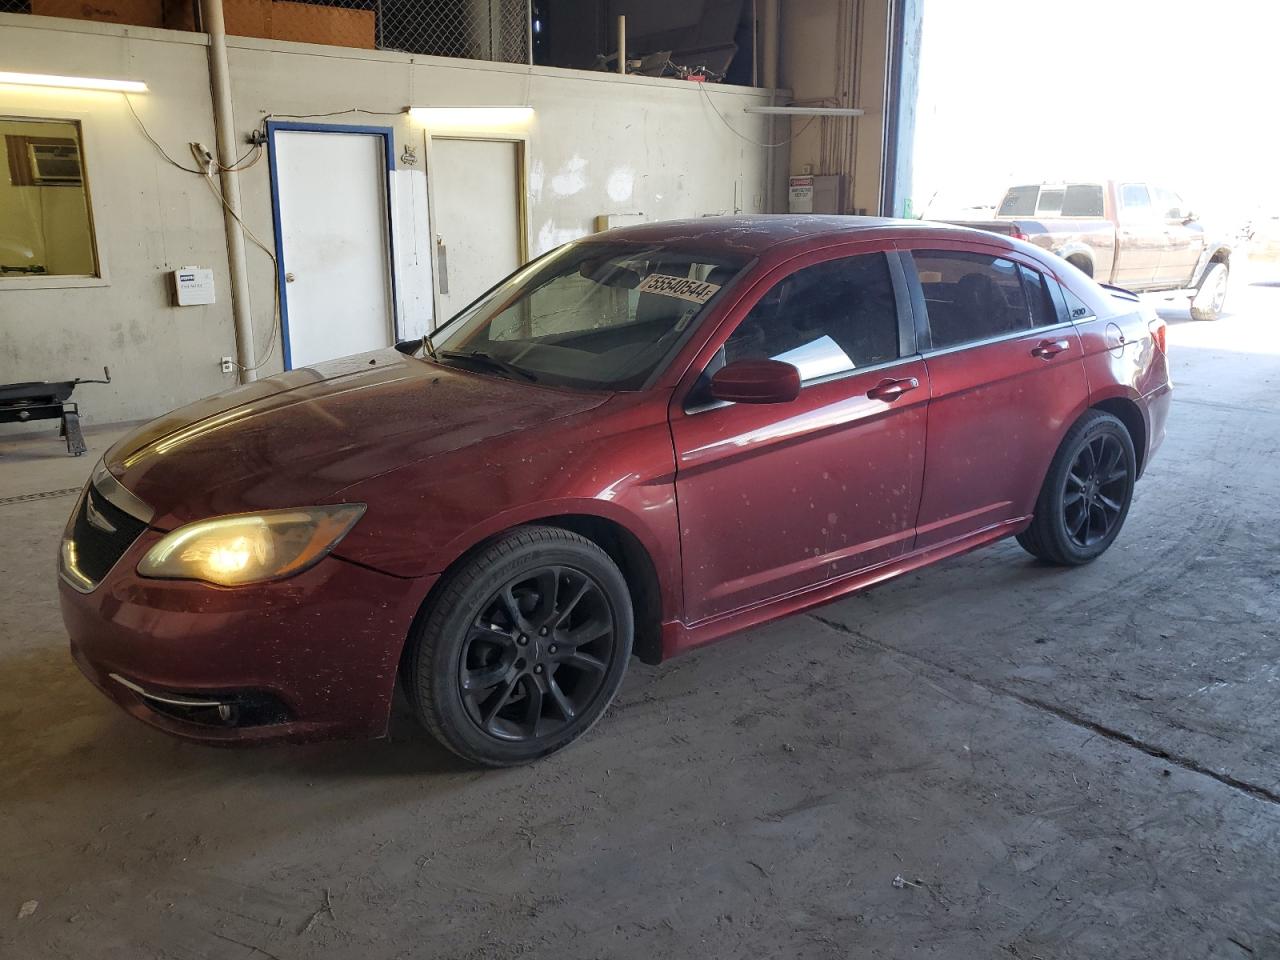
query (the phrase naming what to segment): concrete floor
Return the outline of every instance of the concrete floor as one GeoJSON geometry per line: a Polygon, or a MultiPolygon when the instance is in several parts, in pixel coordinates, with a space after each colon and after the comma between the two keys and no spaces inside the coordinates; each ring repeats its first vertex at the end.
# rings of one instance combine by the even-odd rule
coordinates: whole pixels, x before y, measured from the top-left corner
{"type": "MultiPolygon", "coordinates": [[[[1234,958],[1280,957],[1280,551],[1280,460],[1280,287],[1240,285],[1222,322],[1201,325],[1169,312],[1177,392],[1167,444],[1142,483],[1126,529],[1114,549],[1091,568],[1065,572],[1036,565],[1010,541],[653,669],[635,664],[612,714],[583,743],[534,767],[494,773],[461,768],[402,718],[392,743],[224,751],[177,743],[128,719],[88,686],[69,661],[55,602],[53,555],[71,495],[0,504],[0,957],[333,958],[681,957],[1234,958]]],[[[0,445],[0,499],[78,486],[110,436],[90,433],[93,456],[69,460],[47,435],[0,445]]]]}

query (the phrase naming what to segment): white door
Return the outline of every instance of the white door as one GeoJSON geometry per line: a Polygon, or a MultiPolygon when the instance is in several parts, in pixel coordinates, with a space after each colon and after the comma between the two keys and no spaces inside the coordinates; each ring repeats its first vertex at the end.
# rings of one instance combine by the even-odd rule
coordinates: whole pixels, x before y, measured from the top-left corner
{"type": "Polygon", "coordinates": [[[274,136],[282,267],[285,273],[283,288],[288,349],[286,366],[295,368],[390,345],[394,342],[394,319],[390,265],[387,166],[384,137],[374,134],[277,130],[274,136]]]}
{"type": "Polygon", "coordinates": [[[443,323],[500,280],[521,266],[521,235],[519,145],[511,141],[433,138],[430,157],[436,257],[436,277],[439,303],[438,322],[443,323]]]}

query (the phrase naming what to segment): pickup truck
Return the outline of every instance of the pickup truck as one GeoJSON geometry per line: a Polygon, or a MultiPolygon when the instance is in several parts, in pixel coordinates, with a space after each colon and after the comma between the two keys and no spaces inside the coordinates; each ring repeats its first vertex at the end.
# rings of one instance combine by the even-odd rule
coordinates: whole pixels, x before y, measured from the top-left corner
{"type": "Polygon", "coordinates": [[[1011,186],[998,207],[995,220],[958,224],[1026,240],[1058,255],[1097,281],[1139,292],[1164,292],[1191,297],[1190,312],[1195,319],[1214,320],[1221,314],[1228,286],[1231,248],[1226,238],[1211,237],[1174,192],[1142,181],[1084,181],[1011,186]]]}

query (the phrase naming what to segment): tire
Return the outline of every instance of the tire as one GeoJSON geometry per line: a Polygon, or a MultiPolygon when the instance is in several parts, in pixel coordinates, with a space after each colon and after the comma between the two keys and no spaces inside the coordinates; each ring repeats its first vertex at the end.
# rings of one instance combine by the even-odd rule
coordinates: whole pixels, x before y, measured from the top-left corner
{"type": "Polygon", "coordinates": [[[1213,321],[1219,319],[1226,297],[1229,278],[1229,265],[1223,262],[1213,262],[1208,268],[1196,293],[1193,297],[1190,306],[1190,314],[1193,319],[1201,321],[1213,321]]]}
{"type": "Polygon", "coordinates": [[[1119,419],[1100,410],[1090,410],[1069,430],[1052,461],[1035,506],[1031,525],[1016,537],[1019,544],[1037,559],[1057,565],[1076,566],[1092,562],[1109,548],[1122,528],[1131,504],[1136,477],[1136,457],[1131,435],[1119,419]]]}
{"type": "Polygon", "coordinates": [[[620,687],[632,649],[634,625],[630,593],[619,569],[600,546],[577,534],[555,527],[528,526],[514,529],[480,549],[449,573],[411,631],[404,675],[407,696],[422,724],[444,747],[473,764],[495,767],[522,765],[557,751],[587,732],[601,717],[620,687]]]}

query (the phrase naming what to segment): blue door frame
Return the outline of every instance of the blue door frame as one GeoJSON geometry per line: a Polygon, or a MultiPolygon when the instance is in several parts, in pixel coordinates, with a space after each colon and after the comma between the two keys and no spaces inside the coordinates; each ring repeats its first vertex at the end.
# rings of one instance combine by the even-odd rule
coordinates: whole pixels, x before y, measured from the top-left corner
{"type": "Polygon", "coordinates": [[[284,370],[292,370],[288,314],[288,302],[285,282],[286,270],[283,246],[275,136],[278,131],[374,135],[382,137],[386,162],[385,198],[387,215],[389,271],[391,282],[391,304],[393,327],[393,341],[399,338],[399,324],[391,179],[395,169],[394,148],[394,130],[390,127],[294,122],[269,120],[266,125],[268,140],[268,154],[277,274],[276,279],[281,318],[281,330],[284,370]]]}

